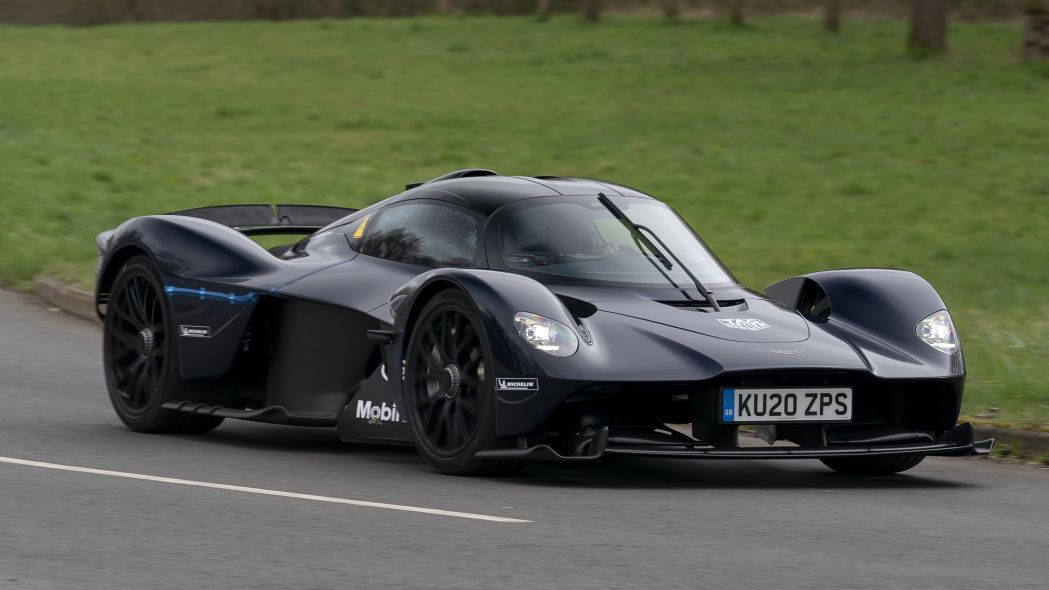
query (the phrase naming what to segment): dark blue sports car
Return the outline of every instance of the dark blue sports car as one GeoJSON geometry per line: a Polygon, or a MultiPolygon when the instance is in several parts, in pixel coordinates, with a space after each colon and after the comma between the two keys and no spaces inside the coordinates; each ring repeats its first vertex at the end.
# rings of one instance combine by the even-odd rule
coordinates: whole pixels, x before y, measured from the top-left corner
{"type": "Polygon", "coordinates": [[[961,346],[943,301],[927,282],[911,272],[881,269],[832,270],[790,278],[757,293],[741,285],[679,216],[658,200],[620,184],[578,178],[507,176],[473,168],[447,174],[361,210],[291,205],[231,205],[134,218],[100,235],[96,305],[104,324],[105,371],[112,405],[129,429],[145,432],[206,432],[228,418],[304,426],[335,427],[344,440],[413,444],[432,466],[445,473],[509,472],[535,460],[587,462],[615,454],[697,459],[816,458],[842,473],[894,473],[914,467],[924,456],[985,454],[992,441],[975,442],[970,424],[957,425],[965,374],[961,346]],[[282,234],[306,237],[266,250],[249,236],[282,234]]]}

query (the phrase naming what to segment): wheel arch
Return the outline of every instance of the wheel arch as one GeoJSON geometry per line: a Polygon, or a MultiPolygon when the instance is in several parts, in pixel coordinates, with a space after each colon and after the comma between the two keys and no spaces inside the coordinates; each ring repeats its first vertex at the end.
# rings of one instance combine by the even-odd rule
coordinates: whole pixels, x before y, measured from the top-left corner
{"type": "Polygon", "coordinates": [[[441,292],[452,289],[462,292],[469,298],[469,293],[457,282],[443,276],[439,276],[421,286],[412,298],[404,318],[403,332],[405,336],[402,351],[407,348],[407,338],[426,304],[441,292]]]}
{"type": "Polygon", "coordinates": [[[245,282],[244,278],[255,279],[281,270],[280,262],[255,242],[231,228],[203,219],[161,215],[134,218],[96,237],[100,252],[94,296],[97,316],[104,320],[103,305],[108,304],[113,286],[126,262],[138,254],[147,257],[151,266],[160,276],[174,325],[201,328],[207,336],[178,339],[179,372],[183,379],[212,378],[224,375],[230,370],[257,301],[265,292],[245,282]]]}
{"type": "Polygon", "coordinates": [[[124,244],[109,255],[104,265],[100,262],[99,274],[96,280],[95,297],[94,301],[96,314],[100,320],[104,320],[105,314],[102,310],[101,306],[108,303],[113,284],[121,269],[128,261],[137,256],[144,255],[151,258],[147,249],[137,244],[124,244]]]}

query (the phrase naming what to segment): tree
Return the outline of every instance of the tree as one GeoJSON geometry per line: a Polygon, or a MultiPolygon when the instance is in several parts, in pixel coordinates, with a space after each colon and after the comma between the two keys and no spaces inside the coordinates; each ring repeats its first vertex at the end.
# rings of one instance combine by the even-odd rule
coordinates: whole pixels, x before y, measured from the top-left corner
{"type": "Polygon", "coordinates": [[[912,0],[912,14],[907,45],[910,50],[937,53],[941,53],[947,51],[947,26],[949,7],[949,0],[912,0]]]}
{"type": "Polygon", "coordinates": [[[670,20],[675,20],[679,18],[680,14],[680,4],[679,0],[661,0],[660,3],[664,17],[670,20]]]}
{"type": "Polygon", "coordinates": [[[436,13],[443,15],[451,14],[454,9],[453,4],[453,0],[438,0],[436,6],[436,13]]]}
{"type": "Polygon", "coordinates": [[[745,0],[729,0],[729,4],[727,16],[728,21],[731,25],[738,26],[743,26],[745,23],[745,0]]]}
{"type": "Polygon", "coordinates": [[[1036,59],[1049,59],[1049,0],[1029,0],[1027,8],[1027,22],[1023,45],[1023,57],[1025,61],[1036,59]]]}
{"type": "Polygon", "coordinates": [[[554,6],[553,0],[538,0],[536,16],[541,21],[548,21],[553,12],[554,6]]]}
{"type": "Polygon", "coordinates": [[[584,0],[583,5],[583,17],[589,22],[596,22],[600,19],[601,11],[603,7],[603,0],[584,0]]]}
{"type": "Polygon", "coordinates": [[[841,0],[826,0],[824,16],[823,22],[825,30],[835,34],[840,32],[842,4],[841,0]]]}

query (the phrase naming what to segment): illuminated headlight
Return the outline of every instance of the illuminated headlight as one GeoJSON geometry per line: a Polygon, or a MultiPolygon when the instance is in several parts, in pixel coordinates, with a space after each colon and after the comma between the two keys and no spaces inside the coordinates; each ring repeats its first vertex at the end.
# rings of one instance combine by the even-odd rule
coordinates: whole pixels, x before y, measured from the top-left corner
{"type": "Polygon", "coordinates": [[[953,354],[959,350],[958,340],[950,316],[946,310],[940,310],[930,315],[917,324],[915,331],[918,337],[924,342],[943,353],[953,354]]]}
{"type": "Polygon", "coordinates": [[[517,312],[514,317],[514,323],[518,332],[529,344],[538,349],[555,356],[566,357],[575,353],[578,347],[578,339],[572,330],[567,326],[561,323],[539,315],[525,312],[517,312]]]}

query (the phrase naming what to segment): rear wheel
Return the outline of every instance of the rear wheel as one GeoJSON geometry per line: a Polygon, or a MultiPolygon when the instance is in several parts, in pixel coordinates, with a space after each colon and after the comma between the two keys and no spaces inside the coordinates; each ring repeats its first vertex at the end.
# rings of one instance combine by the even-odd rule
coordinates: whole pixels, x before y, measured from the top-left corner
{"type": "Polygon", "coordinates": [[[145,256],[136,256],[128,261],[115,279],[106,312],[104,327],[104,368],[110,399],[118,416],[130,429],[140,432],[198,433],[216,428],[223,421],[221,417],[188,415],[161,408],[165,402],[189,399],[178,374],[173,323],[158,275],[145,256]]]}
{"type": "Polygon", "coordinates": [[[405,383],[407,415],[415,436],[416,445],[423,458],[440,472],[452,474],[507,473],[519,470],[524,465],[518,461],[479,459],[475,454],[495,444],[495,398],[489,371],[492,364],[490,349],[479,318],[466,296],[459,291],[448,290],[438,294],[425,305],[411,332],[406,358],[405,383]]]}
{"type": "Polygon", "coordinates": [[[882,456],[859,457],[846,457],[826,458],[820,459],[825,465],[840,473],[852,475],[883,475],[899,473],[910,469],[916,466],[924,459],[924,455],[880,455],[882,456]]]}

